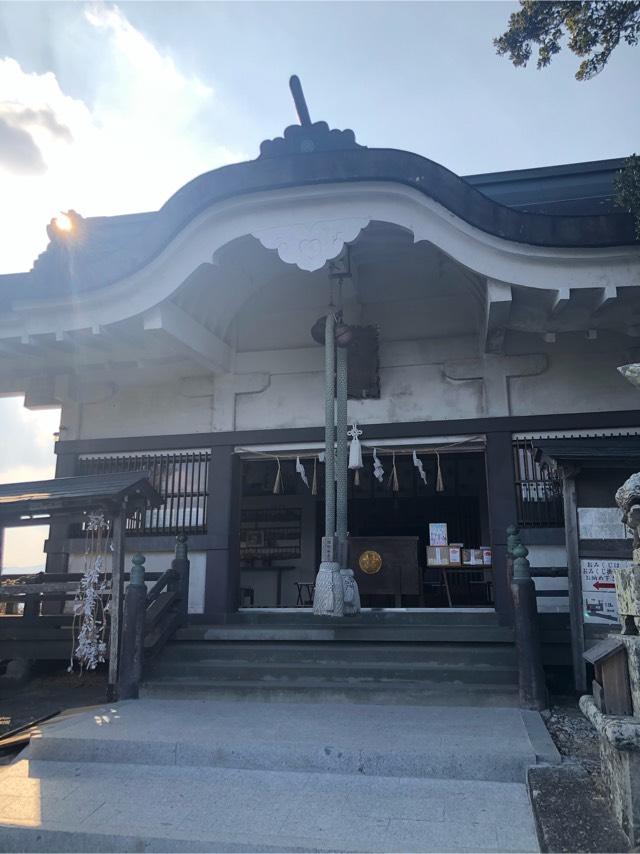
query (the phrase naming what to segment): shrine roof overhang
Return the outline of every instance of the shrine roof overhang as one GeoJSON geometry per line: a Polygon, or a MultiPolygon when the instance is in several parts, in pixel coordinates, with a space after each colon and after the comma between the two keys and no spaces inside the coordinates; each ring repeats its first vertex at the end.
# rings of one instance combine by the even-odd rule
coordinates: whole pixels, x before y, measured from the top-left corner
{"type": "Polygon", "coordinates": [[[591,468],[626,468],[640,463],[640,436],[613,436],[609,437],[541,440],[535,442],[535,460],[539,463],[546,463],[555,466],[575,466],[591,468]]]}
{"type": "MultiPolygon", "coordinates": [[[[229,199],[276,190],[332,185],[382,182],[404,185],[432,199],[452,214],[488,235],[510,242],[536,247],[588,249],[637,245],[632,216],[623,211],[578,215],[536,213],[500,203],[477,189],[474,182],[481,186],[480,175],[466,180],[440,165],[417,154],[391,149],[365,148],[354,143],[352,147],[292,153],[265,151],[255,160],[231,165],[200,175],[176,192],[158,211],[124,216],[84,218],[77,216],[73,235],[59,234],[51,225],[48,230],[51,241],[30,272],[0,276],[0,303],[8,304],[17,299],[46,299],[98,289],[124,279],[145,267],[192,221],[206,210],[229,199]],[[59,273],[60,256],[72,247],[73,264],[66,265],[65,276],[59,273]]],[[[498,173],[503,184],[505,173],[498,173]]]]}
{"type": "Polygon", "coordinates": [[[14,483],[0,485],[0,522],[4,525],[18,523],[25,520],[34,521],[41,519],[43,525],[50,517],[96,511],[104,511],[108,513],[119,513],[125,503],[130,511],[162,504],[163,500],[149,480],[149,472],[137,471],[68,477],[41,481],[14,483]]]}

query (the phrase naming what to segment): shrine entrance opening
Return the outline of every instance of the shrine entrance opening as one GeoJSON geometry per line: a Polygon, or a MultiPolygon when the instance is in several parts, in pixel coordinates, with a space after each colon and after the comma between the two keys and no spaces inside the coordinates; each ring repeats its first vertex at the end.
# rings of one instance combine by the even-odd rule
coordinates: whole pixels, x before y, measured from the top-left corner
{"type": "MultiPolygon", "coordinates": [[[[357,473],[349,471],[350,564],[359,583],[363,608],[492,608],[494,587],[490,555],[489,522],[484,452],[477,436],[474,441],[461,441],[453,448],[405,445],[383,441],[375,450],[384,474],[375,478],[373,468],[373,448],[364,447],[363,466],[357,473]],[[372,550],[381,556],[382,568],[374,574],[362,569],[361,555],[372,550]],[[425,477],[413,459],[414,449],[425,477]],[[444,545],[430,545],[439,539],[444,545]]],[[[240,600],[242,608],[311,608],[314,581],[320,560],[320,546],[324,525],[324,466],[316,450],[248,451],[242,454],[242,494],[240,524],[240,600]]]]}

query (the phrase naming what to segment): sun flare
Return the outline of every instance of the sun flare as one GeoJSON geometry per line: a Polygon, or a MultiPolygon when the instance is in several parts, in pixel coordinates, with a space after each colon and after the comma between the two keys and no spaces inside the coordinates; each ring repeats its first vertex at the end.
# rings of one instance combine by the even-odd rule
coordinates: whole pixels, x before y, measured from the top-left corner
{"type": "Polygon", "coordinates": [[[66,214],[61,212],[54,220],[55,225],[58,230],[65,232],[69,232],[73,230],[73,222],[71,218],[66,214]]]}

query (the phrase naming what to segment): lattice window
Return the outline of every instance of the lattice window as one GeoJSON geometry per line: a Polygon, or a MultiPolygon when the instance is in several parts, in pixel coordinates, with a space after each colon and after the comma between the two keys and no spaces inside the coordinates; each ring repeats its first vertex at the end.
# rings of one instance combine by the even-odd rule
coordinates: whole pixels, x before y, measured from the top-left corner
{"type": "Polygon", "coordinates": [[[534,442],[530,439],[516,439],[513,443],[513,448],[517,505],[518,511],[518,526],[523,527],[564,527],[562,490],[562,482],[557,473],[544,464],[536,463],[535,458],[534,442]]]}
{"type": "Polygon", "coordinates": [[[152,483],[165,500],[161,507],[139,512],[127,521],[127,530],[138,535],[169,535],[183,532],[193,534],[206,532],[210,453],[203,451],[196,452],[136,454],[118,456],[86,457],[79,460],[77,474],[82,475],[141,470],[149,472],[152,483]]]}

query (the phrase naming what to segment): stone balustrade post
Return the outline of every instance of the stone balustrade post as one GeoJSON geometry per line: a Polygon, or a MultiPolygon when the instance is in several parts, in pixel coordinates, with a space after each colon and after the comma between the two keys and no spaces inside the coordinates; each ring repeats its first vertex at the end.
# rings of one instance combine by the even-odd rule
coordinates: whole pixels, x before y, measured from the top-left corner
{"type": "Polygon", "coordinates": [[[117,699],[137,699],[139,695],[139,685],[142,677],[144,657],[144,637],[147,591],[145,583],[145,556],[138,553],[133,556],[129,584],[126,591],[124,603],[122,645],[117,699]]]}
{"type": "Polygon", "coordinates": [[[529,562],[527,558],[528,550],[521,542],[518,529],[511,526],[508,531],[507,546],[513,562],[513,573],[510,584],[514,613],[514,626],[519,678],[519,699],[521,708],[540,710],[548,707],[548,701],[544,670],[542,663],[542,653],[539,628],[535,585],[531,576],[529,562]]]}
{"type": "Polygon", "coordinates": [[[177,591],[180,597],[180,612],[182,616],[183,624],[187,622],[188,616],[189,583],[190,573],[190,562],[188,558],[188,554],[187,535],[183,533],[177,535],[176,540],[174,560],[172,562],[172,567],[177,573],[177,577],[168,588],[177,591]]]}

